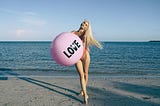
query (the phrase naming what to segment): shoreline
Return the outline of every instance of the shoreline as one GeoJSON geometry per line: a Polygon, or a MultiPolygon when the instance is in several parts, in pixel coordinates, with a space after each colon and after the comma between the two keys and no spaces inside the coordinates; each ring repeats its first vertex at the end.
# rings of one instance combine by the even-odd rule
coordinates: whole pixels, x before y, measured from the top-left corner
{"type": "MultiPolygon", "coordinates": [[[[52,78],[56,77],[55,78],[61,77],[59,78],[79,78],[79,76],[77,72],[75,71],[17,71],[13,70],[15,71],[11,70],[0,70],[0,77],[54,77],[52,78]]],[[[151,74],[152,73],[140,74],[136,73],[134,74],[130,73],[132,74],[122,73],[123,74],[112,73],[95,73],[89,72],[89,78],[111,78],[109,77],[117,78],[115,77],[124,78],[122,77],[127,78],[128,76],[128,78],[132,77],[130,78],[142,78],[140,77],[146,78],[144,77],[150,78],[148,77],[153,78],[160,78],[160,75],[158,74],[153,73],[151,74]]]]}
{"type": "MultiPolygon", "coordinates": [[[[97,75],[89,75],[89,79],[97,79],[112,78],[160,78],[160,76],[150,75],[137,75],[139,76],[133,75],[102,75],[104,76],[100,75],[96,76],[97,75]]],[[[46,75],[42,76],[44,75],[38,75],[40,76],[36,75],[15,75],[17,76],[11,75],[0,75],[0,78],[6,77],[10,78],[14,78],[18,77],[21,78],[25,77],[32,78],[79,78],[79,75],[60,75],[46,76],[48,75],[44,76],[46,75]]]]}

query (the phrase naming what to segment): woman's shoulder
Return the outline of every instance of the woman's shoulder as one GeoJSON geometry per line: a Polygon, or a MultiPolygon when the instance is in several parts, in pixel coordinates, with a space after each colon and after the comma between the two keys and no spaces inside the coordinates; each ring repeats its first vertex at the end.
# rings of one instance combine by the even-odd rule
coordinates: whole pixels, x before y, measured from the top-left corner
{"type": "Polygon", "coordinates": [[[72,31],[70,32],[76,35],[78,35],[78,32],[74,30],[75,31],[72,31]]]}
{"type": "Polygon", "coordinates": [[[72,30],[71,33],[76,31],[74,30],[72,30]]]}
{"type": "Polygon", "coordinates": [[[74,30],[72,31],[71,32],[71,33],[75,33],[77,31],[74,30]]]}

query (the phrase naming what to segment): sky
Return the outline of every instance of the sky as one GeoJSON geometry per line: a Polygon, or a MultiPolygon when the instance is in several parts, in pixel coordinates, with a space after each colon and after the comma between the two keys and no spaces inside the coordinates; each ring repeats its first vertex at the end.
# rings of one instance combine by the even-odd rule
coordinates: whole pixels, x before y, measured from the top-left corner
{"type": "Polygon", "coordinates": [[[92,28],[93,35],[97,40],[102,41],[141,41],[156,40],[160,40],[160,0],[0,0],[0,41],[51,41],[59,34],[63,32],[69,32],[74,30],[78,30],[79,27],[82,21],[86,19],[90,21],[92,28]]]}

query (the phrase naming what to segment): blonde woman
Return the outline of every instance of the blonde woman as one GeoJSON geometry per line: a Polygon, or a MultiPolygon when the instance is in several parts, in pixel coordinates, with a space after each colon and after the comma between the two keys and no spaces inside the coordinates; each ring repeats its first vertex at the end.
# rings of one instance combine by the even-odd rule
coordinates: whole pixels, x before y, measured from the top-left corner
{"type": "Polygon", "coordinates": [[[82,40],[84,48],[83,56],[81,58],[76,64],[77,65],[75,65],[80,77],[80,82],[82,90],[81,91],[79,95],[84,96],[84,100],[85,104],[88,104],[88,95],[86,90],[86,86],[88,82],[88,72],[90,63],[90,59],[89,46],[94,45],[98,47],[98,48],[102,48],[101,44],[95,39],[93,38],[92,33],[91,26],[89,22],[89,21],[86,20],[82,22],[79,29],[76,31],[71,32],[75,34],[75,35],[80,36],[78,37],[82,40]]]}

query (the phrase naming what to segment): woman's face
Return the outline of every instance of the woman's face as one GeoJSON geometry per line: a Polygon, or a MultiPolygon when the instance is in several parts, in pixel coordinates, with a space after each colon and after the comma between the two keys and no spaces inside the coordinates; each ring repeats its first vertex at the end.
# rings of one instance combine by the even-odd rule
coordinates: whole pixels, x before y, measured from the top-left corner
{"type": "Polygon", "coordinates": [[[89,25],[89,23],[85,21],[81,23],[80,29],[82,29],[86,31],[88,29],[89,25]]]}

